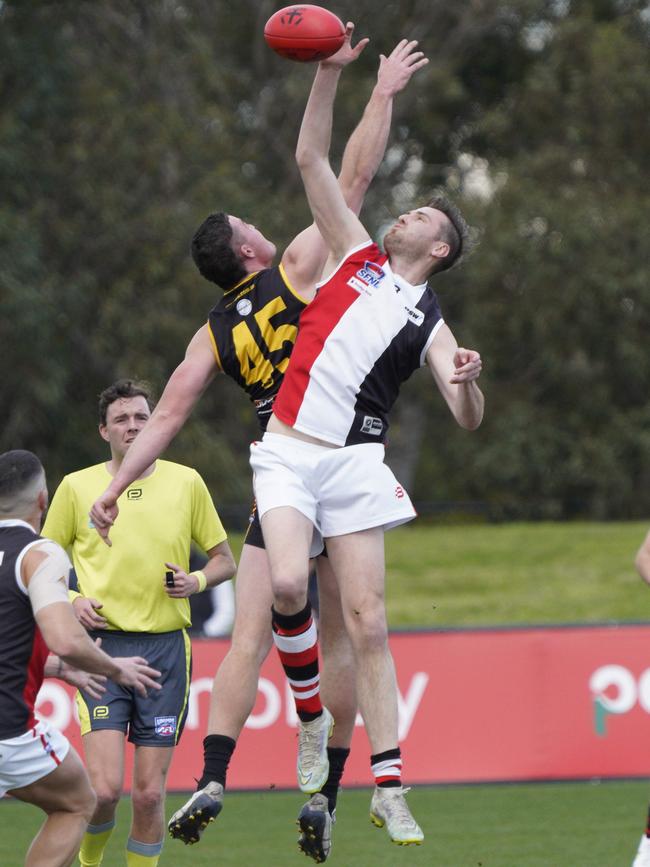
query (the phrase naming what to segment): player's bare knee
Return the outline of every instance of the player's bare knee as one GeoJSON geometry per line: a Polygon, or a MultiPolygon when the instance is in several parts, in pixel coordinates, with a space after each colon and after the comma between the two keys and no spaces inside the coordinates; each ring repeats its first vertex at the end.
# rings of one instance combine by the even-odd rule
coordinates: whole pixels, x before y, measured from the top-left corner
{"type": "Polygon", "coordinates": [[[356,654],[384,649],[388,644],[388,633],[386,620],[383,611],[374,610],[370,607],[366,608],[360,606],[359,608],[353,608],[348,614],[347,621],[349,625],[349,635],[356,654]]]}
{"type": "Polygon", "coordinates": [[[273,582],[274,605],[279,612],[286,613],[294,613],[305,607],[307,595],[307,575],[288,579],[281,578],[273,582]]]}
{"type": "Polygon", "coordinates": [[[104,813],[109,812],[114,812],[119,802],[121,794],[121,790],[106,784],[97,784],[95,787],[95,796],[96,804],[95,809],[104,813]]]}
{"type": "Polygon", "coordinates": [[[161,788],[157,786],[148,786],[132,790],[132,805],[135,816],[150,816],[157,815],[162,809],[164,796],[161,788]]]}

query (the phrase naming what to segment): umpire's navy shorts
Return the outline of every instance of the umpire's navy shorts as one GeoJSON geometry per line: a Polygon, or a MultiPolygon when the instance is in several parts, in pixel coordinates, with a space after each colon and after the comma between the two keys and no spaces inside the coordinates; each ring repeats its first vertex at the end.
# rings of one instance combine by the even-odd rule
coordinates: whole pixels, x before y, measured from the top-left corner
{"type": "Polygon", "coordinates": [[[97,630],[89,633],[92,638],[102,638],[101,648],[111,657],[124,657],[139,656],[145,658],[151,667],[160,671],[161,690],[150,689],[144,698],[134,688],[121,686],[110,680],[106,681],[106,692],[97,700],[81,689],[77,694],[77,704],[82,735],[99,730],[117,730],[127,734],[129,741],[137,745],[159,747],[174,747],[179,740],[187,716],[191,674],[191,642],[185,630],[160,633],[137,633],[112,630],[97,630]]]}

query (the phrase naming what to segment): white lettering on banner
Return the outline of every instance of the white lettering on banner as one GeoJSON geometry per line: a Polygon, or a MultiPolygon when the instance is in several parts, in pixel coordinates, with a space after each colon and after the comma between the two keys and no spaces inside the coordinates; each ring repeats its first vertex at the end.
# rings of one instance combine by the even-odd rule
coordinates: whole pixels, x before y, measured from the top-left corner
{"type": "MultiPolygon", "coordinates": [[[[66,729],[73,720],[79,721],[76,704],[64,687],[49,679],[42,684],[36,704],[37,715],[61,730],[66,729]]],[[[418,672],[413,675],[404,696],[398,688],[398,735],[400,742],[407,737],[430,677],[424,672],[418,672]]],[[[258,682],[258,691],[264,700],[261,709],[250,714],[245,724],[246,728],[255,730],[269,728],[279,720],[282,712],[282,693],[271,680],[261,677],[258,682]]],[[[193,680],[190,689],[186,727],[189,731],[202,727],[200,701],[201,696],[211,692],[213,680],[210,676],[193,680]]],[[[293,697],[289,684],[284,682],[285,721],[289,727],[296,728],[298,721],[293,697]]],[[[650,668],[645,674],[644,700],[643,707],[650,712],[650,668]]],[[[363,720],[358,713],[354,725],[363,726],[363,720]]],[[[607,689],[609,681],[602,687],[607,689]]]]}
{"type": "Polygon", "coordinates": [[[633,673],[625,667],[617,664],[611,664],[600,667],[593,672],[589,680],[589,686],[594,704],[594,727],[597,734],[604,737],[607,733],[606,719],[608,715],[619,715],[629,713],[637,703],[645,712],[650,713],[650,669],[643,670],[637,681],[633,673]]]}
{"type": "MultiPolygon", "coordinates": [[[[399,688],[397,692],[398,702],[398,738],[401,742],[407,737],[429,680],[429,675],[424,672],[417,672],[413,676],[404,697],[399,688]]],[[[285,688],[286,718],[287,726],[296,727],[298,720],[292,694],[288,683],[285,688]]],[[[358,727],[363,726],[363,720],[359,712],[354,723],[358,727]]]]}
{"type": "Polygon", "coordinates": [[[188,713],[186,721],[186,728],[194,730],[200,727],[200,716],[199,699],[202,694],[207,692],[211,692],[213,682],[213,678],[204,677],[192,681],[190,688],[190,692],[188,702],[188,713]]]}
{"type": "Polygon", "coordinates": [[[62,730],[68,727],[72,720],[73,716],[70,697],[64,688],[51,680],[46,680],[42,684],[35,707],[38,717],[48,722],[56,728],[62,730]],[[48,713],[47,705],[52,705],[48,713]]]}
{"type": "Polygon", "coordinates": [[[245,727],[253,729],[261,729],[271,727],[279,718],[281,711],[281,700],[279,691],[271,681],[265,678],[259,678],[258,685],[258,691],[262,693],[265,699],[265,708],[258,714],[251,713],[245,723],[245,727]]]}
{"type": "Polygon", "coordinates": [[[400,741],[404,740],[407,736],[409,732],[414,718],[429,680],[429,676],[424,672],[419,672],[413,675],[409,688],[403,698],[401,692],[398,688],[398,736],[400,741]]]}
{"type": "Polygon", "coordinates": [[[629,670],[619,665],[606,665],[596,670],[591,676],[589,685],[594,698],[599,700],[600,704],[608,713],[619,714],[628,712],[635,705],[637,696],[636,684],[633,676],[629,670]],[[612,688],[617,691],[615,695],[608,695],[607,690],[612,688]]]}

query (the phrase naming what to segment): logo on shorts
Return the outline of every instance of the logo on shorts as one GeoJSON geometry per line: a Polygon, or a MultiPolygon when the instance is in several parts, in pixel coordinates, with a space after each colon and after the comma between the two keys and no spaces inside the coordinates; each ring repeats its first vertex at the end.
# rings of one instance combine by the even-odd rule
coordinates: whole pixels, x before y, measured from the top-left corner
{"type": "Polygon", "coordinates": [[[143,492],[141,488],[132,488],[127,491],[127,499],[132,500],[141,499],[143,492]]]}
{"type": "Polygon", "coordinates": [[[361,432],[373,436],[380,436],[383,430],[383,424],[380,418],[365,416],[361,428],[361,432]]]}
{"type": "Polygon", "coordinates": [[[96,706],[93,710],[93,719],[104,719],[109,717],[109,706],[96,706]]]}
{"type": "Polygon", "coordinates": [[[177,720],[176,716],[164,716],[162,717],[154,717],[155,734],[159,736],[173,736],[176,732],[176,726],[177,720]]]}
{"type": "Polygon", "coordinates": [[[356,274],[350,277],[346,284],[361,294],[371,295],[373,289],[377,289],[385,273],[381,267],[377,263],[366,260],[364,266],[356,272],[356,274]]]}
{"type": "Polygon", "coordinates": [[[402,486],[398,485],[395,489],[395,495],[397,499],[401,499],[405,497],[405,492],[402,486]]]}
{"type": "Polygon", "coordinates": [[[252,309],[252,303],[249,299],[243,298],[238,301],[236,305],[236,309],[239,314],[244,317],[251,313],[252,309]]]}

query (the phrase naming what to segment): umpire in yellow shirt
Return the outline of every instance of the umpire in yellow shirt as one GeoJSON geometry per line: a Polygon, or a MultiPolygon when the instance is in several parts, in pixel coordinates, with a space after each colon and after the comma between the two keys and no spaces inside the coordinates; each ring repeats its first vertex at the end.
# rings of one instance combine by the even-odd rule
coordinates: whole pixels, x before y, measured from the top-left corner
{"type": "Polygon", "coordinates": [[[185,629],[191,623],[188,596],[231,578],[236,569],[224,530],[206,486],[196,470],[158,459],[118,500],[125,520],[113,529],[110,548],[94,530],[88,516],[91,505],[116,472],[130,446],[149,419],[152,407],[147,387],[132,380],[120,380],[102,392],[99,402],[99,434],[110,446],[111,460],[65,476],[54,496],[41,534],[70,550],[80,589],[72,601],[77,617],[94,638],[101,638],[102,648],[111,656],[140,655],[161,672],[162,689],[143,698],[134,691],[108,682],[106,693],[99,700],[80,690],[77,699],[87,767],[97,798],[97,807],[83,840],[79,856],[82,867],[101,865],[106,844],[115,825],[115,812],[123,787],[125,733],[135,746],[132,791],[132,822],[125,859],[128,867],[156,867],[164,837],[164,800],[166,776],[187,715],[191,668],[191,645],[185,629]],[[202,571],[188,573],[191,542],[206,552],[209,558],[202,571]]]}

